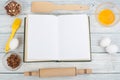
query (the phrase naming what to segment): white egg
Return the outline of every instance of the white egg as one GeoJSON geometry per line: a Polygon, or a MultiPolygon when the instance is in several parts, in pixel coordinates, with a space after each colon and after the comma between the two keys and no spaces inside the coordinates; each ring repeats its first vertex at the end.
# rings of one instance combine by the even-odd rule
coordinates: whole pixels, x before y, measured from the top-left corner
{"type": "Polygon", "coordinates": [[[106,52],[111,53],[117,53],[119,49],[117,45],[110,45],[106,47],[106,52]]]}
{"type": "Polygon", "coordinates": [[[15,50],[18,46],[19,44],[19,40],[16,38],[15,38],[11,40],[10,45],[9,45],[11,50],[15,50]]]}
{"type": "Polygon", "coordinates": [[[103,38],[100,42],[100,46],[102,47],[106,47],[110,45],[111,43],[111,39],[109,38],[103,38]]]}

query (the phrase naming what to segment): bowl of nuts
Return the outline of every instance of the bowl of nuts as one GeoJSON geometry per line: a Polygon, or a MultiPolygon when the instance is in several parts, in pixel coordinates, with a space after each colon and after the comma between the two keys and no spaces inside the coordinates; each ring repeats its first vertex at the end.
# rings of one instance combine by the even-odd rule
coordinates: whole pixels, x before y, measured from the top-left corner
{"type": "Polygon", "coordinates": [[[20,14],[21,13],[22,5],[21,7],[21,2],[18,0],[8,0],[5,4],[4,8],[5,8],[7,14],[11,16],[16,16],[20,14]]]}
{"type": "Polygon", "coordinates": [[[2,62],[6,69],[13,71],[18,70],[20,67],[22,63],[22,60],[19,54],[15,52],[11,52],[13,51],[9,52],[3,57],[3,61],[2,62]]]}

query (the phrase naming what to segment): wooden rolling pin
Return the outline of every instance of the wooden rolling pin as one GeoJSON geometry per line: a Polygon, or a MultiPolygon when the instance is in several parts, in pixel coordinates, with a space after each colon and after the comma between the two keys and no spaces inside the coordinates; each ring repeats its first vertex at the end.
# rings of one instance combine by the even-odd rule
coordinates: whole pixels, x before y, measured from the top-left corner
{"type": "Polygon", "coordinates": [[[50,68],[40,69],[37,71],[25,72],[24,75],[27,76],[32,76],[45,77],[54,77],[67,76],[75,76],[81,74],[88,74],[92,73],[92,69],[76,69],[75,67],[72,67],[68,68],[50,68]]]}
{"type": "Polygon", "coordinates": [[[52,4],[54,3],[48,2],[44,2],[34,1],[33,3],[32,1],[31,11],[36,13],[43,12],[43,13],[47,12],[51,12],[57,10],[88,10],[89,8],[89,6],[85,5],[69,4],[63,5],[52,4]]]}

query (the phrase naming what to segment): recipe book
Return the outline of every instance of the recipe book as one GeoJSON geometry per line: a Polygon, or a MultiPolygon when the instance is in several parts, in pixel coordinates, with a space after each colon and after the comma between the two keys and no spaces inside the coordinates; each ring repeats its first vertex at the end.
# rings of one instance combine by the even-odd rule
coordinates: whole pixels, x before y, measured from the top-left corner
{"type": "Polygon", "coordinates": [[[25,35],[25,49],[24,60],[25,62],[38,61],[89,61],[91,60],[90,53],[90,42],[89,25],[89,19],[87,15],[83,14],[79,15],[61,15],[57,16],[53,15],[28,15],[26,18],[25,35]]]}

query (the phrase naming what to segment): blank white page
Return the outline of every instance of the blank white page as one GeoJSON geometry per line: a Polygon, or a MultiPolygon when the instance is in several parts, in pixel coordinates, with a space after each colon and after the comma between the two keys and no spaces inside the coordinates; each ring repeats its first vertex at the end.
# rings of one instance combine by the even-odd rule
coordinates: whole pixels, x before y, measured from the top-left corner
{"type": "Polygon", "coordinates": [[[27,31],[27,36],[26,36],[28,40],[27,41],[27,57],[26,57],[27,59],[25,60],[30,61],[41,61],[52,60],[56,60],[58,52],[58,36],[57,32],[58,34],[57,30],[58,32],[57,22],[57,18],[56,16],[48,15],[28,15],[27,20],[27,25],[28,29],[27,27],[28,33],[27,31]]]}
{"type": "Polygon", "coordinates": [[[61,15],[63,16],[59,16],[58,22],[59,24],[59,54],[60,58],[58,59],[63,60],[90,60],[90,44],[89,33],[89,29],[88,16],[86,15],[61,15]]]}

